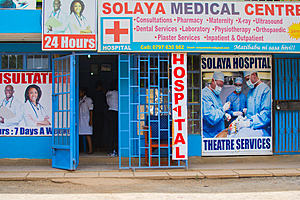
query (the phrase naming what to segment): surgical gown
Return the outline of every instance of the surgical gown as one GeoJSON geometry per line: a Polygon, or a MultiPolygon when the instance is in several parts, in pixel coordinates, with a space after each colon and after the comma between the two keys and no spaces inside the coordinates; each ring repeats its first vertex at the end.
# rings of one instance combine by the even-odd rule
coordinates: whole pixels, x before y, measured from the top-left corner
{"type": "Polygon", "coordinates": [[[222,103],[220,97],[215,94],[212,90],[207,87],[205,87],[202,91],[202,104],[203,124],[203,134],[204,138],[212,138],[216,136],[219,132],[223,131],[225,127],[224,122],[224,112],[222,103]]]}
{"type": "Polygon", "coordinates": [[[236,92],[233,92],[227,97],[226,102],[231,102],[229,110],[225,111],[232,116],[231,122],[237,118],[237,116],[233,116],[233,112],[234,112],[238,111],[243,112],[243,109],[246,108],[246,96],[242,93],[237,94],[236,92]]]}
{"type": "Polygon", "coordinates": [[[270,132],[271,128],[270,129],[271,119],[271,91],[269,86],[262,82],[261,84],[260,84],[256,87],[250,90],[247,95],[247,118],[251,119],[250,123],[250,127],[254,129],[254,130],[259,129],[263,129],[264,133],[264,136],[270,136],[270,132]]]}

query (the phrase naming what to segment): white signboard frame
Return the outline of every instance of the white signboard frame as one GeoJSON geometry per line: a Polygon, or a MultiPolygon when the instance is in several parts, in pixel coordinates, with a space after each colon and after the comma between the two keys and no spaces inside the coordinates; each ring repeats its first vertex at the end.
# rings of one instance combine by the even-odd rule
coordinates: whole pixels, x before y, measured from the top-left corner
{"type": "Polygon", "coordinates": [[[172,160],[188,160],[188,135],[187,126],[188,122],[187,115],[187,53],[173,53],[172,56],[172,123],[172,128],[173,132],[172,139],[173,137],[172,144],[172,160]]]}

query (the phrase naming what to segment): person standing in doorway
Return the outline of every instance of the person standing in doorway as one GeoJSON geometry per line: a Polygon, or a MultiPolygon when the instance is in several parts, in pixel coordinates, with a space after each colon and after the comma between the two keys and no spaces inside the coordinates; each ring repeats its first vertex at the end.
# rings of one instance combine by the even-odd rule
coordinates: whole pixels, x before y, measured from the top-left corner
{"type": "Polygon", "coordinates": [[[86,137],[88,145],[88,150],[89,148],[88,154],[92,154],[93,152],[92,145],[92,141],[91,137],[93,133],[92,125],[93,123],[93,102],[91,98],[87,97],[86,93],[86,89],[81,88],[79,91],[79,95],[80,99],[79,104],[79,135],[87,136],[86,137]]]}
{"type": "Polygon", "coordinates": [[[118,154],[117,149],[118,151],[118,85],[117,81],[114,80],[111,85],[111,86],[110,90],[106,93],[106,100],[109,107],[108,110],[108,130],[111,134],[112,137],[111,152],[113,152],[109,155],[113,156],[117,156],[118,154]]]}
{"type": "Polygon", "coordinates": [[[98,142],[94,142],[94,147],[98,149],[102,148],[106,150],[108,150],[104,148],[107,148],[107,144],[105,143],[106,139],[104,129],[104,122],[106,118],[107,108],[106,97],[105,93],[106,93],[105,87],[104,89],[101,79],[96,84],[96,92],[94,98],[94,125],[93,127],[94,131],[93,140],[98,142]]]}

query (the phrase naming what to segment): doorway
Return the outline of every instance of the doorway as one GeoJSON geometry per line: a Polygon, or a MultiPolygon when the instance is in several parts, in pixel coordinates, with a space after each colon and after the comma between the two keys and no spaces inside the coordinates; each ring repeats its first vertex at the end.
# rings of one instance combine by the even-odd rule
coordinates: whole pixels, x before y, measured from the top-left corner
{"type": "Polygon", "coordinates": [[[91,138],[92,144],[92,151],[91,155],[90,152],[87,136],[79,135],[79,145],[80,157],[96,157],[117,156],[118,144],[116,133],[118,135],[118,120],[112,120],[112,116],[117,119],[117,111],[116,111],[118,103],[118,92],[113,98],[117,100],[111,100],[108,94],[112,94],[112,91],[117,91],[118,81],[118,55],[88,55],[79,55],[79,88],[80,88],[86,91],[86,96],[92,99],[93,104],[92,125],[93,126],[91,138]],[[116,126],[112,125],[115,121],[116,126]],[[115,129],[111,130],[113,126],[115,129]],[[115,154],[111,153],[115,152],[115,154]]]}

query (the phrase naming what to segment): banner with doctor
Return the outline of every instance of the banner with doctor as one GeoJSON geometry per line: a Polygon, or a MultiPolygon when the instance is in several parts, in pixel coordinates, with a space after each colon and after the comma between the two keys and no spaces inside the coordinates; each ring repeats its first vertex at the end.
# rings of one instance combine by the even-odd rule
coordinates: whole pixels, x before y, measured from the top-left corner
{"type": "Polygon", "coordinates": [[[97,1],[93,0],[45,0],[43,4],[43,27],[42,46],[43,50],[96,50],[96,33],[97,1]]]}
{"type": "Polygon", "coordinates": [[[36,0],[0,0],[0,9],[36,9],[36,0]]]}
{"type": "Polygon", "coordinates": [[[1,72],[0,75],[0,136],[51,136],[52,114],[52,74],[49,72],[1,72]]]}
{"type": "Polygon", "coordinates": [[[272,134],[271,121],[272,111],[271,107],[272,103],[271,84],[272,57],[269,55],[203,55],[201,58],[202,82],[202,91],[201,95],[202,101],[202,153],[204,156],[225,155],[267,155],[272,154],[272,134]]]}

